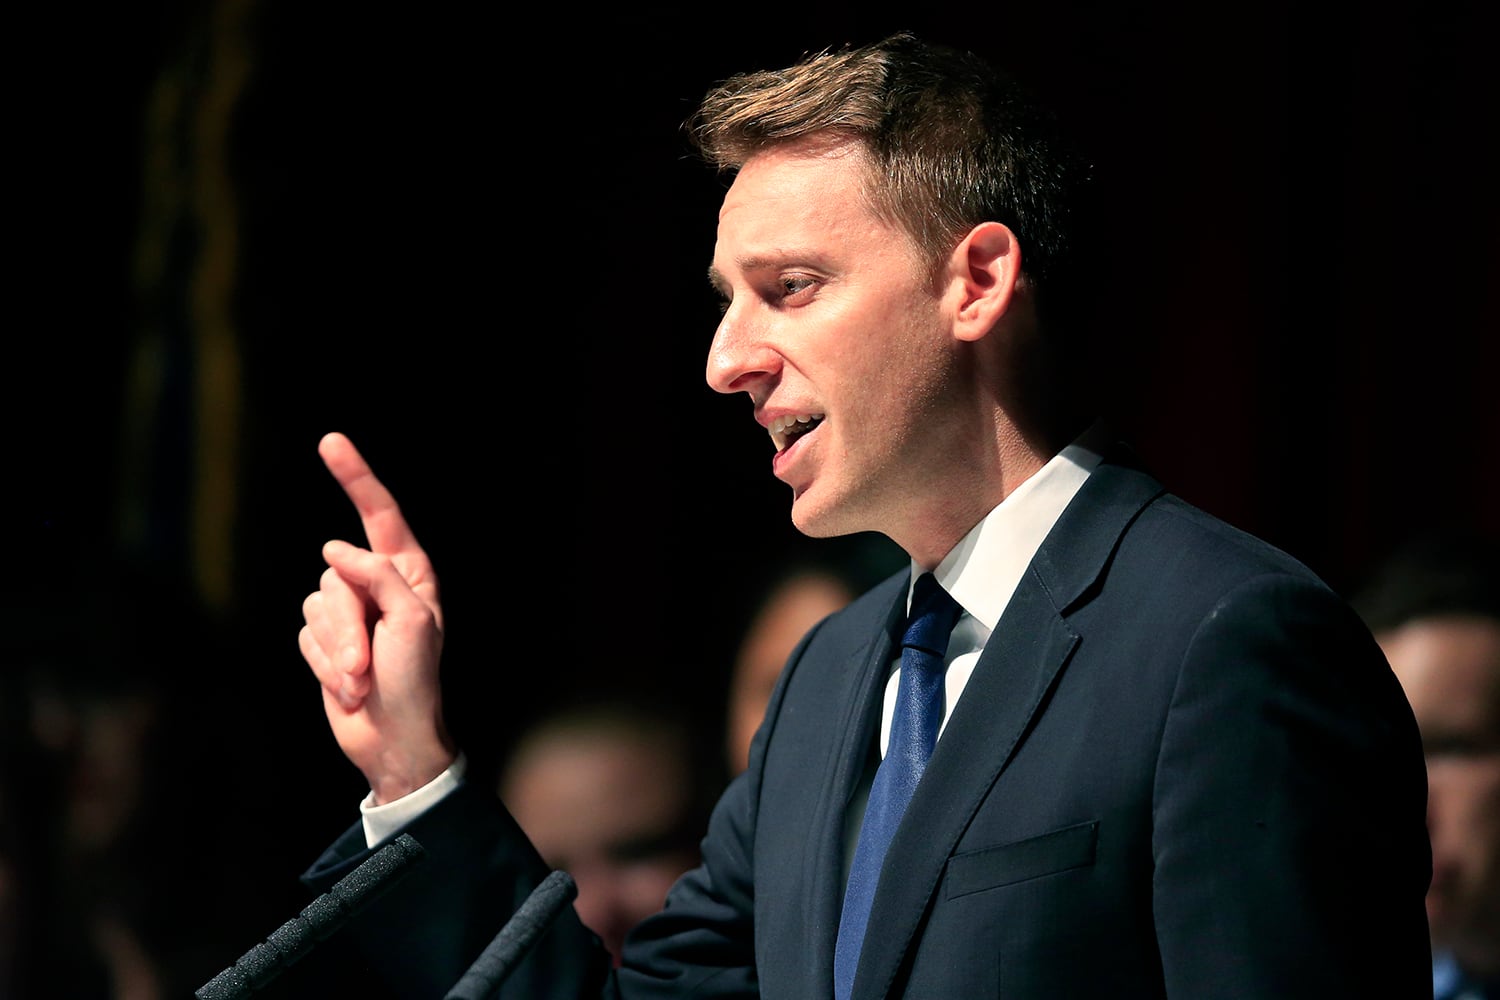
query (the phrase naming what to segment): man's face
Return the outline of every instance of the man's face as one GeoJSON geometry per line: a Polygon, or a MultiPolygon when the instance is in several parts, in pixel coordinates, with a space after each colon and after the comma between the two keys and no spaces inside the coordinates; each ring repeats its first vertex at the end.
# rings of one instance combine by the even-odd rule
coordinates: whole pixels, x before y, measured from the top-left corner
{"type": "Polygon", "coordinates": [[[1433,851],[1434,875],[1427,902],[1434,942],[1493,967],[1500,966],[1500,622],[1476,617],[1436,617],[1417,620],[1377,636],[1414,709],[1426,750],[1429,779],[1428,822],[1433,851]]]}
{"type": "Polygon", "coordinates": [[[727,304],[708,357],[707,380],[718,392],[748,392],[758,421],[770,431],[776,447],[773,474],[793,489],[793,522],[806,534],[818,536],[880,530],[901,542],[902,525],[921,518],[936,491],[946,490],[941,474],[963,464],[954,458],[966,443],[956,429],[963,397],[955,378],[960,352],[945,318],[945,305],[904,232],[873,214],[860,190],[867,181],[867,160],[857,145],[819,146],[804,142],[759,153],[741,168],[721,207],[711,278],[727,304]]]}

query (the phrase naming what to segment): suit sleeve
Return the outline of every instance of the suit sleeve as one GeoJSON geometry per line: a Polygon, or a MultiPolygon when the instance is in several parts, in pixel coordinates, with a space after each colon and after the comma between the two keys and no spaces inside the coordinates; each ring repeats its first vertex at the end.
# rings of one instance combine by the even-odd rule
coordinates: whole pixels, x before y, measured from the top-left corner
{"type": "Polygon", "coordinates": [[[1187,648],[1165,721],[1153,791],[1153,909],[1169,997],[1325,998],[1335,996],[1431,997],[1430,961],[1423,901],[1431,870],[1425,823],[1426,778],[1416,723],[1391,671],[1365,628],[1333,593],[1306,579],[1270,574],[1242,584],[1214,605],[1187,648]]]}
{"type": "MultiPolygon", "coordinates": [[[[310,981],[318,987],[338,985],[338,995],[441,999],[457,982],[550,870],[494,794],[465,783],[405,828],[424,849],[424,859],[336,935],[310,981]]],[[[608,955],[598,938],[583,926],[572,907],[566,907],[504,981],[500,1000],[564,1000],[617,996],[608,955]]],[[[303,882],[313,891],[324,892],[372,853],[365,848],[362,826],[354,824],[303,874],[303,882]]]]}
{"type": "MultiPolygon", "coordinates": [[[[345,927],[309,970],[298,969],[301,990],[283,991],[286,996],[331,995],[324,990],[337,987],[338,995],[440,999],[457,982],[530,893],[551,872],[495,795],[464,784],[405,828],[424,848],[426,858],[345,927]]],[[[567,907],[505,981],[500,1000],[581,1000],[585,998],[748,998],[758,996],[753,941],[753,896],[750,858],[755,779],[742,774],[718,802],[702,845],[703,862],[674,885],[662,912],[646,921],[627,938],[623,966],[616,971],[600,942],[567,907]]],[[[356,823],[302,877],[308,888],[324,892],[372,853],[365,848],[362,828],[356,823]]]]}

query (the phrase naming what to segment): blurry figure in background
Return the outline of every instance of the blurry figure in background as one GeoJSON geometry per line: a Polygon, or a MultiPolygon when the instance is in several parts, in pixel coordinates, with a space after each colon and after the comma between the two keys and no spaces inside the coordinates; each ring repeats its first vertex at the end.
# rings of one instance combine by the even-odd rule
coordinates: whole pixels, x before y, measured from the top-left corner
{"type": "Polygon", "coordinates": [[[730,684],[726,726],[726,752],[730,778],[746,769],[752,736],[760,725],[776,682],[793,648],[815,624],[891,574],[908,570],[909,557],[884,535],[869,533],[822,539],[807,539],[770,577],[737,645],[730,684]]]}
{"type": "Polygon", "coordinates": [[[164,699],[146,686],[76,683],[55,686],[39,680],[30,701],[30,733],[58,785],[53,843],[56,935],[49,947],[86,950],[46,974],[50,982],[64,981],[88,994],[134,1000],[152,1000],[169,996],[165,974],[171,945],[159,936],[169,915],[159,892],[151,891],[157,853],[150,834],[155,820],[152,793],[161,785],[148,774],[164,724],[164,699]],[[89,976],[99,977],[93,986],[85,987],[89,976]]]}
{"type": "Polygon", "coordinates": [[[3,814],[0,835],[6,873],[6,951],[0,995],[21,997],[67,996],[73,1000],[158,1000],[182,994],[189,982],[172,978],[195,940],[175,927],[168,859],[173,848],[161,834],[172,827],[164,796],[172,770],[163,768],[170,720],[156,674],[134,658],[124,623],[99,612],[97,631],[81,635],[55,616],[29,609],[9,609],[1,623],[8,642],[0,724],[5,734],[0,779],[3,814]]]}
{"type": "Polygon", "coordinates": [[[528,729],[505,757],[497,787],[502,799],[549,866],[569,872],[579,889],[574,905],[582,922],[600,938],[618,966],[626,933],[647,916],[660,911],[672,882],[699,862],[698,846],[712,802],[721,789],[705,774],[704,755],[685,714],[646,700],[600,699],[557,709],[528,729]]]}
{"type": "Polygon", "coordinates": [[[1422,734],[1429,777],[1428,823],[1433,853],[1433,880],[1426,900],[1434,953],[1434,992],[1436,1000],[1500,1000],[1500,545],[1492,540],[1451,537],[1422,540],[1399,549],[1379,568],[1353,603],[1369,624],[1410,700],[1422,734]]]}
{"type": "Polygon", "coordinates": [[[261,862],[245,831],[207,817],[195,792],[211,782],[245,785],[238,758],[216,748],[240,745],[239,721],[229,713],[205,711],[203,706],[230,704],[210,675],[179,699],[174,681],[188,672],[188,657],[202,655],[206,663],[233,664],[232,655],[177,589],[128,573],[117,580],[106,575],[95,592],[73,595],[58,585],[43,592],[75,596],[78,607],[61,611],[18,604],[0,611],[0,810],[0,999],[63,997],[73,1000],[174,1000],[187,996],[223,965],[222,955],[264,935],[292,900],[225,899],[223,881],[210,868],[227,855],[251,865],[261,862]]]}

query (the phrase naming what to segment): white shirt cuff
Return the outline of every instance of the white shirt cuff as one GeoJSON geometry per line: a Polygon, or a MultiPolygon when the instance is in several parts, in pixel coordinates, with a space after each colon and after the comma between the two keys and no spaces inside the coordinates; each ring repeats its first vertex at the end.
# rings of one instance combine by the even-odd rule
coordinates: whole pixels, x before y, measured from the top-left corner
{"type": "Polygon", "coordinates": [[[373,804],[374,792],[370,792],[360,804],[361,818],[367,846],[372,848],[391,837],[458,787],[462,780],[466,767],[466,757],[460,753],[451,766],[426,785],[402,797],[380,805],[373,804]]]}

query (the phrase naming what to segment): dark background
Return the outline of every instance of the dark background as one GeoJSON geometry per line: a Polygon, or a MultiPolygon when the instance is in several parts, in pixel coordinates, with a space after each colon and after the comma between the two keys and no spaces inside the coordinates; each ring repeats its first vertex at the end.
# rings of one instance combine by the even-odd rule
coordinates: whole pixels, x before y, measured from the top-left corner
{"type": "MultiPolygon", "coordinates": [[[[500,755],[510,732],[548,703],[580,689],[636,686],[689,705],[716,728],[734,642],[767,572],[800,544],[747,403],[708,390],[702,371],[717,312],[704,279],[723,182],[689,159],[677,127],[709,84],[739,69],[785,64],[806,51],[907,27],[997,58],[1070,118],[1096,160],[1110,196],[1109,255],[1097,302],[1111,391],[1104,406],[1166,482],[1188,499],[1282,546],[1348,593],[1389,547],[1431,525],[1500,531],[1496,454],[1496,118],[1489,29],[1475,3],[1395,11],[1276,2],[1230,7],[1062,4],[879,16],[831,7],[503,16],[442,5],[400,11],[264,0],[213,5],[161,3],[23,15],[12,38],[8,408],[15,452],[5,491],[12,531],[5,606],[7,721],[24,730],[28,685],[151,690],[170,701],[171,830],[154,841],[201,855],[158,885],[168,904],[193,900],[200,867],[252,935],[268,933],[301,902],[293,876],[353,818],[365,787],[328,736],[317,689],[296,648],[302,597],[316,586],[325,538],[358,538],[358,521],[315,454],[324,431],[347,431],[396,495],[442,578],[449,626],[445,676],[456,730],[481,761],[500,755]],[[252,854],[188,847],[203,827],[234,831],[252,854]]],[[[196,966],[212,973],[254,941],[209,942],[196,966]]],[[[13,787],[2,805],[39,814],[13,787]]]]}

